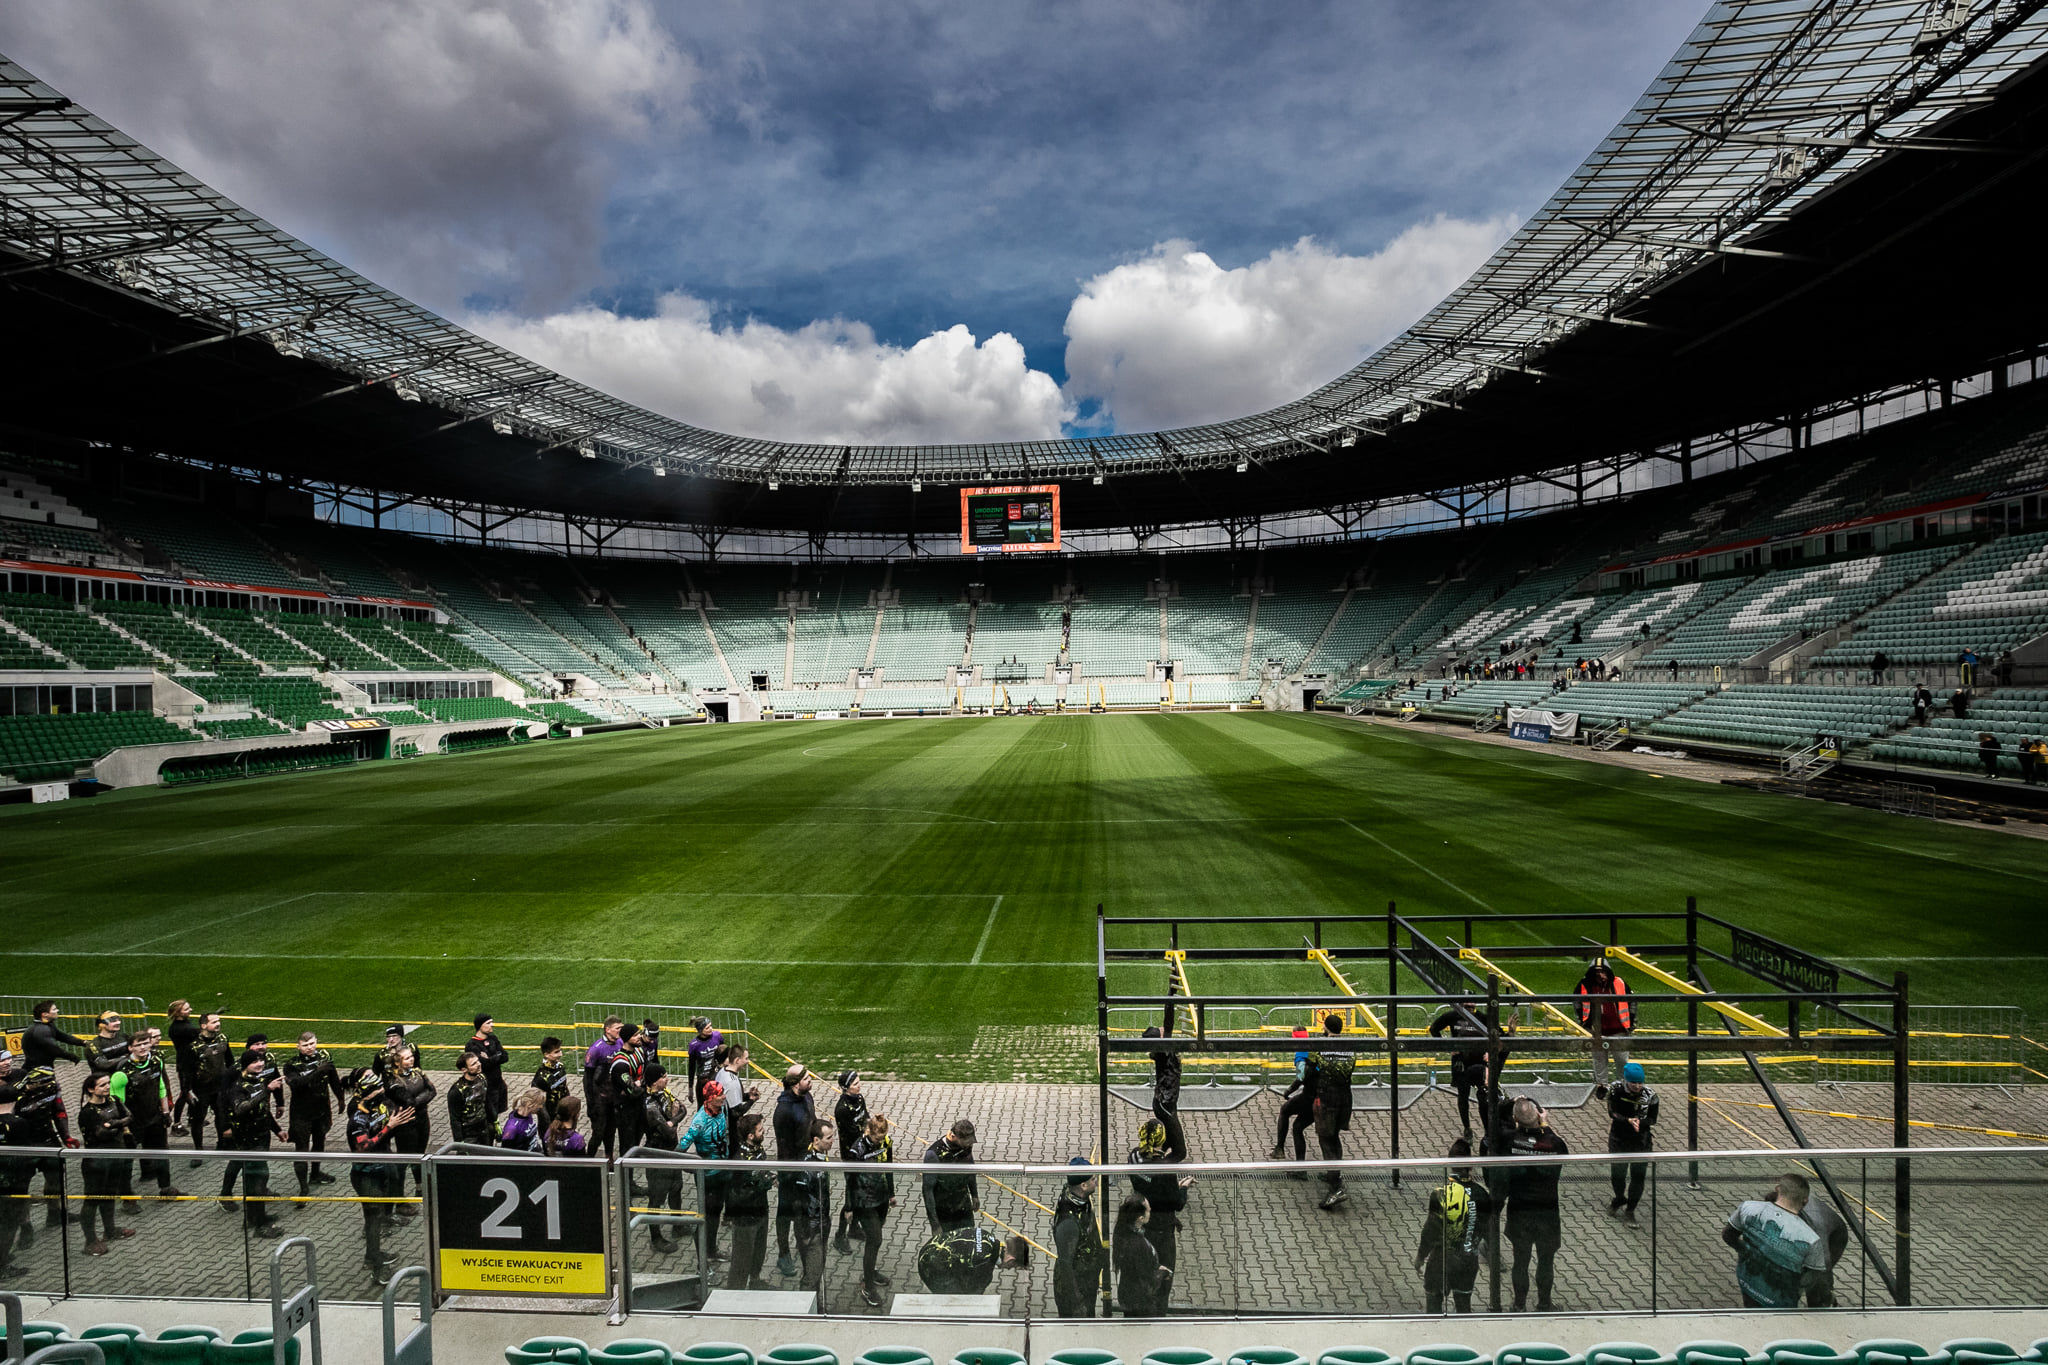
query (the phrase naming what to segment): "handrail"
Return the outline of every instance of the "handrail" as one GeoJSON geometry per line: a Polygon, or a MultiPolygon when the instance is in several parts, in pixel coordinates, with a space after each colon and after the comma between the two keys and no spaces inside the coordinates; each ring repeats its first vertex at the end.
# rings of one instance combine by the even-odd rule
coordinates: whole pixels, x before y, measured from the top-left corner
{"type": "Polygon", "coordinates": [[[383,1365],[431,1365],[432,1355],[431,1325],[433,1306],[429,1277],[424,1266],[415,1265],[398,1269],[386,1283],[382,1297],[383,1365]],[[397,1339],[396,1298],[399,1287],[408,1280],[417,1280],[420,1324],[402,1340],[397,1339]]]}

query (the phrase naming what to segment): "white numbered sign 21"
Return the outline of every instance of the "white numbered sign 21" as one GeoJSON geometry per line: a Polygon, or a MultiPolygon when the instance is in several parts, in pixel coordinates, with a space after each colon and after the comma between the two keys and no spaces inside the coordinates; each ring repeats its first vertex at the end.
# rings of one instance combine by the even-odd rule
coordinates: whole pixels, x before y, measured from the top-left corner
{"type": "MultiPolygon", "coordinates": [[[[482,1237],[520,1241],[526,1234],[512,1221],[518,1212],[520,1191],[516,1183],[508,1178],[499,1177],[486,1181],[480,1188],[480,1195],[486,1199],[495,1198],[500,1201],[498,1207],[480,1226],[482,1237]]],[[[557,1180],[550,1179],[539,1184],[527,1197],[527,1202],[544,1207],[546,1218],[546,1240],[557,1241],[562,1237],[560,1188],[557,1180]]]]}

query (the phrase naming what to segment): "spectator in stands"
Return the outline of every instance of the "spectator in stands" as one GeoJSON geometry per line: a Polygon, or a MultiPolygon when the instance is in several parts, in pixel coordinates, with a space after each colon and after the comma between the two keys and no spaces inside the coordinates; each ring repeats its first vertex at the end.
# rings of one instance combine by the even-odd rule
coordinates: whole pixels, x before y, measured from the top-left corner
{"type": "Polygon", "coordinates": [[[650,1020],[639,1026],[628,1023],[622,1026],[619,1037],[621,1045],[611,1056],[606,1065],[604,1089],[610,1122],[610,1136],[616,1141],[619,1154],[623,1155],[639,1143],[642,1106],[644,1101],[646,1077],[654,1056],[652,1024],[650,1020]]]}
{"type": "Polygon", "coordinates": [[[1798,1308],[1801,1295],[1820,1282],[1827,1269],[1826,1248],[1819,1234],[1801,1215],[1809,1199],[1809,1184],[1801,1174],[1788,1173],[1780,1177],[1770,1199],[1745,1201],[1730,1214],[1720,1234],[1725,1243],[1738,1252],[1736,1275],[1745,1306],[1753,1308],[1798,1308]]]}
{"type": "Polygon", "coordinates": [[[52,999],[36,1002],[31,1011],[33,1021],[23,1035],[22,1052],[24,1060],[29,1068],[52,1066],[59,1060],[77,1062],[81,1057],[66,1050],[67,1047],[88,1048],[88,1042],[59,1028],[56,1022],[59,1017],[58,1007],[52,999]]]}
{"type": "MultiPolygon", "coordinates": [[[[825,1249],[830,1231],[830,1173],[814,1169],[785,1174],[787,1199],[784,1206],[789,1209],[801,1271],[798,1289],[816,1291],[822,1283],[825,1249]]],[[[833,1123],[824,1119],[813,1119],[808,1142],[800,1160],[807,1165],[828,1163],[835,1141],[833,1123]]]]}
{"type": "MultiPolygon", "coordinates": [[[[1472,1293],[1481,1259],[1488,1253],[1493,1200],[1470,1166],[1452,1168],[1444,1185],[1432,1191],[1415,1259],[1416,1269],[1423,1273],[1427,1313],[1441,1313],[1446,1292],[1451,1295],[1458,1313],[1472,1312],[1472,1293]]],[[[1452,1159],[1468,1158],[1472,1155],[1470,1143],[1462,1137],[1451,1144],[1447,1154],[1452,1159]]]]}
{"type": "Polygon", "coordinates": [[[1970,693],[1966,687],[1959,687],[1952,694],[1949,702],[1954,719],[1967,719],[1970,700],[1970,693]]]}
{"type": "Polygon", "coordinates": [[[485,1012],[475,1017],[473,1034],[465,1044],[465,1051],[479,1057],[485,1083],[490,1115],[493,1121],[507,1109],[508,1093],[503,1076],[503,1067],[509,1058],[505,1047],[495,1035],[493,1017],[485,1012]]]}
{"type": "MultiPolygon", "coordinates": [[[[1504,1168],[1506,1213],[1505,1230],[1514,1252],[1511,1273],[1515,1311],[1525,1311],[1533,1253],[1537,1311],[1553,1311],[1554,1256],[1561,1243],[1561,1218],[1557,1201],[1561,1168],[1554,1164],[1504,1168]]],[[[1547,1114],[1530,1098],[1517,1098],[1513,1103],[1505,1154],[1513,1156],[1561,1156],[1569,1153],[1568,1143],[1549,1126],[1547,1114]]]]}
{"type": "Polygon", "coordinates": [[[1988,779],[1996,779],[2002,744],[1994,733],[1987,731],[1978,734],[1978,756],[1988,779]]]}
{"type": "Polygon", "coordinates": [[[1975,686],[1975,670],[1980,657],[1974,648],[1966,647],[1958,654],[1959,681],[1963,687],[1967,688],[1975,686]]]}
{"type": "MultiPolygon", "coordinates": [[[[802,1161],[811,1141],[816,1116],[812,1074],[800,1063],[792,1062],[782,1078],[782,1094],[778,1097],[773,1116],[776,1161],[802,1161]]],[[[778,1273],[786,1278],[797,1274],[797,1264],[790,1254],[790,1235],[798,1197],[796,1172],[781,1172],[778,1177],[777,1223],[778,1273]]]]}
{"type": "Polygon", "coordinates": [[[1670,681],[1677,682],[1679,678],[1679,664],[1675,655],[1669,660],[1669,673],[1670,681]]]}
{"type": "Polygon", "coordinates": [[[1607,1098],[1610,1069],[1628,1065],[1628,1037],[1633,1031],[1635,1020],[1626,982],[1615,974],[1603,956],[1593,960],[1573,992],[1579,997],[1578,1021],[1591,1035],[1591,1051],[1595,1099],[1607,1098]]]}
{"type": "MultiPolygon", "coordinates": [[[[834,1121],[839,1143],[839,1159],[843,1162],[853,1162],[852,1148],[864,1137],[869,1116],[867,1104],[861,1093],[860,1076],[858,1070],[848,1069],[839,1073],[837,1084],[840,1096],[834,1110],[834,1121]]],[[[852,1248],[849,1239],[853,1215],[853,1175],[845,1175],[845,1189],[833,1248],[843,1255],[852,1255],[852,1248]]]]}
{"type": "Polygon", "coordinates": [[[563,1045],[559,1037],[549,1035],[540,1040],[541,1059],[531,1080],[531,1089],[541,1092],[546,1120],[552,1120],[560,1105],[568,1096],[568,1081],[563,1060],[563,1045]]]}
{"type": "MultiPolygon", "coordinates": [[[[927,1172],[922,1178],[922,1195],[929,1223],[934,1231],[970,1226],[979,1210],[978,1181],[970,1174],[927,1172]]],[[[925,1164],[935,1166],[972,1166],[976,1131],[971,1119],[961,1118],[947,1132],[927,1148],[923,1160],[925,1164]]]]}
{"type": "Polygon", "coordinates": [[[746,1087],[743,1082],[750,1065],[750,1050],[743,1043],[729,1043],[722,1050],[724,1055],[717,1061],[715,1077],[723,1087],[727,1102],[727,1112],[734,1119],[748,1113],[759,1098],[759,1087],[746,1087]]]}
{"type": "MultiPolygon", "coordinates": [[[[1091,1200],[1099,1182],[1093,1174],[1077,1173],[1067,1177],[1065,1187],[1053,1211],[1055,1257],[1053,1271],[1055,1305],[1061,1318],[1096,1317],[1096,1297],[1108,1257],[1091,1200]]],[[[1087,1158],[1076,1156],[1070,1159],[1069,1166],[1086,1168],[1091,1165],[1087,1158]]]]}
{"type": "MultiPolygon", "coordinates": [[[[1320,1050],[1309,1053],[1305,1081],[1313,1099],[1314,1122],[1322,1158],[1327,1161],[1343,1160],[1342,1135],[1349,1128],[1353,1105],[1351,1085],[1356,1056],[1348,1051],[1320,1050]]],[[[1348,1199],[1341,1168],[1330,1167],[1323,1176],[1330,1190],[1317,1207],[1333,1212],[1348,1199]]],[[[1324,1016],[1325,1035],[1336,1039],[1343,1031],[1342,1015],[1333,1010],[1324,1016]]]]}
{"type": "Polygon", "coordinates": [[[2019,766],[2026,785],[2037,785],[2042,771],[2048,767],[2048,743],[2037,737],[2030,737],[2023,740],[2018,751],[2019,766]]]}
{"type": "Polygon", "coordinates": [[[122,1030],[122,1019],[118,1012],[109,1010],[102,1013],[96,1022],[96,1034],[89,1044],[86,1059],[90,1076],[113,1075],[129,1058],[129,1035],[122,1030]]]}
{"type": "MultiPolygon", "coordinates": [[[[1185,1133],[1178,1111],[1182,1076],[1182,1062],[1178,1052],[1166,1048],[1149,1053],[1154,1069],[1152,1113],[1165,1129],[1168,1160],[1180,1163],[1188,1158],[1188,1148],[1185,1133]]],[[[1164,1026],[1149,1026],[1143,1035],[1148,1038],[1170,1037],[1173,1024],[1174,1006],[1167,1005],[1164,1012],[1164,1026]]],[[[1176,991],[1173,978],[1169,972],[1169,996],[1176,991]]]]}
{"type": "Polygon", "coordinates": [[[1995,675],[2000,686],[2011,686],[2016,664],[2012,650],[2008,648],[2001,653],[1996,663],[1995,675]]]}
{"type": "Polygon", "coordinates": [[[1913,710],[1912,723],[1916,725],[1926,725],[1929,711],[1933,703],[1933,694],[1924,684],[1915,688],[1913,695],[1913,710]]]}
{"type": "MultiPolygon", "coordinates": [[[[267,1153],[273,1136],[279,1134],[275,1106],[281,1079],[272,1079],[273,1065],[264,1051],[249,1047],[244,1053],[238,1081],[227,1094],[228,1144],[235,1150],[248,1153],[267,1153]]],[[[266,1237],[279,1236],[282,1230],[274,1215],[268,1181],[269,1164],[261,1159],[229,1163],[230,1170],[238,1173],[242,1186],[244,1234],[266,1237]]]]}
{"type": "MultiPolygon", "coordinates": [[[[1621,1081],[1611,1089],[1606,1102],[1610,1125],[1608,1149],[1611,1154],[1633,1154],[1653,1150],[1653,1130],[1659,1116],[1659,1102],[1655,1090],[1646,1084],[1643,1066],[1632,1061],[1623,1065],[1621,1081]]],[[[1636,1222],[1636,1212],[1648,1173],[1648,1162],[1617,1162],[1610,1166],[1612,1192],[1608,1213],[1632,1224],[1636,1222]]]]}
{"type": "MultiPolygon", "coordinates": [[[[32,1145],[26,1135],[29,1119],[10,1111],[0,1113],[0,1283],[27,1275],[27,1268],[12,1264],[12,1254],[18,1236],[26,1242],[33,1235],[28,1224],[29,1191],[36,1164],[33,1159],[5,1154],[5,1149],[32,1145]]],[[[13,1099],[7,1073],[0,1069],[0,1102],[13,1099]]],[[[11,1055],[0,1049],[0,1058],[11,1059],[11,1055]]]]}
{"type": "MultiPolygon", "coordinates": [[[[203,1015],[194,1044],[196,1093],[187,1113],[195,1150],[203,1150],[206,1121],[210,1116],[215,1124],[218,1146],[224,1139],[226,1126],[223,1114],[223,1093],[233,1080],[232,1047],[222,1031],[222,1016],[214,1011],[203,1015]]],[[[204,1164],[195,1158],[190,1164],[194,1167],[204,1164]]]]}
{"type": "Polygon", "coordinates": [[[1162,1317],[1167,1309],[1173,1272],[1162,1264],[1146,1233],[1149,1211],[1143,1197],[1133,1194],[1125,1198],[1120,1206],[1113,1234],[1113,1257],[1117,1278],[1117,1299],[1127,1317],[1162,1317]]]}
{"type": "Polygon", "coordinates": [[[1884,684],[1886,672],[1889,666],[1889,658],[1882,649],[1875,651],[1870,661],[1871,679],[1871,685],[1880,686],[1884,684]]]}

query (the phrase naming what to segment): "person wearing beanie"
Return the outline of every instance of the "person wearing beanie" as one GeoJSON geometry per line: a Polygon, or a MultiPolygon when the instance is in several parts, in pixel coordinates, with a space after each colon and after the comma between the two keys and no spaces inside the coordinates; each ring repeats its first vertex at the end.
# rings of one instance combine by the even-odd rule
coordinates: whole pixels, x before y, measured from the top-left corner
{"type": "MultiPolygon", "coordinates": [[[[856,1070],[848,1069],[838,1073],[837,1084],[840,1096],[833,1111],[841,1161],[854,1162],[853,1147],[864,1137],[869,1116],[868,1106],[861,1093],[860,1073],[856,1070]]],[[[849,1240],[850,1230],[856,1230],[852,1197],[854,1176],[848,1172],[845,1181],[845,1193],[833,1246],[840,1255],[852,1255],[853,1249],[849,1240]]]]}
{"type": "Polygon", "coordinates": [[[490,1115],[494,1123],[508,1106],[508,1091],[503,1076],[504,1065],[509,1060],[507,1050],[495,1034],[493,1017],[487,1013],[479,1013],[475,1018],[472,1036],[466,1042],[464,1051],[478,1055],[486,1087],[490,1115]]]}
{"type": "Polygon", "coordinates": [[[611,1136],[616,1139],[620,1156],[640,1144],[644,1127],[644,1107],[648,1064],[652,1060],[644,1027],[626,1023],[620,1028],[620,1048],[613,1053],[606,1067],[606,1091],[611,1120],[611,1136]]]}
{"type": "MultiPolygon", "coordinates": [[[[772,1125],[777,1161],[803,1161],[811,1143],[816,1116],[812,1073],[801,1063],[792,1062],[782,1077],[782,1090],[774,1109],[772,1125]]],[[[790,1235],[799,1200],[798,1173],[784,1171],[777,1175],[777,1273],[786,1278],[798,1275],[798,1264],[791,1254],[790,1235]]]]}
{"type": "Polygon", "coordinates": [[[387,1027],[383,1050],[372,1063],[373,1069],[388,1081],[394,1070],[394,1062],[398,1051],[406,1045],[406,1030],[400,1025],[394,1024],[387,1027]]]}
{"type": "MultiPolygon", "coordinates": [[[[671,1091],[669,1073],[658,1063],[650,1063],[645,1070],[644,1098],[641,1107],[641,1147],[666,1152],[679,1151],[684,1107],[671,1091]]],[[[666,1163],[646,1169],[647,1206],[658,1211],[665,1208],[681,1213],[683,1172],[666,1163]]],[[[651,1247],[659,1253],[674,1253],[679,1245],[674,1225],[650,1225],[649,1232],[651,1247]]]]}
{"type": "Polygon", "coordinates": [[[1095,1317],[1102,1273],[1109,1257],[1092,1201],[1098,1182],[1086,1157],[1072,1157],[1068,1165],[1082,1169],[1068,1176],[1053,1213],[1054,1253],[1053,1279],[1056,1308],[1060,1317],[1095,1317]]]}
{"type": "MultiPolygon", "coordinates": [[[[1653,1151],[1653,1130],[1658,1118],[1659,1103],[1656,1091],[1645,1083],[1645,1073],[1641,1064],[1630,1060],[1621,1067],[1621,1080],[1610,1089],[1606,1102],[1610,1123],[1608,1151],[1612,1154],[1634,1154],[1653,1151]]],[[[1636,1223],[1636,1211],[1648,1175],[1648,1162],[1615,1162],[1611,1167],[1612,1197],[1608,1212],[1630,1224],[1636,1223]]]]}
{"type": "Polygon", "coordinates": [[[688,1021],[694,1032],[686,1047],[689,1090],[696,1103],[701,1105],[704,1084],[716,1077],[712,1058],[724,1042],[722,1033],[712,1026],[708,1018],[698,1015],[688,1021]]]}
{"type": "MultiPolygon", "coordinates": [[[[244,1048],[224,1091],[223,1112],[231,1116],[235,1106],[246,1101],[252,1078],[265,1093],[277,1116],[283,1116],[286,1104],[282,1070],[269,1058],[267,1034],[259,1032],[247,1035],[244,1048]],[[252,1072],[251,1061],[261,1062],[261,1066],[252,1072]]],[[[226,1162],[223,1167],[219,1196],[223,1208],[232,1208],[230,1197],[238,1179],[242,1178],[246,1163],[226,1162]]],[[[245,1181],[244,1194],[249,1192],[245,1181]]]]}

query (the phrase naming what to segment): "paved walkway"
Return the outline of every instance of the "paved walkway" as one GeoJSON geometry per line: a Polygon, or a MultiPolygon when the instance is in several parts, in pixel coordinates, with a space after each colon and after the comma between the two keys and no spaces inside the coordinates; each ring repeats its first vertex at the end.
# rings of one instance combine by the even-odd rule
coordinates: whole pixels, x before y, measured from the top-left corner
{"type": "MultiPolygon", "coordinates": [[[[1353,1176],[1349,1204],[1334,1214],[1315,1209],[1322,1186],[1264,1172],[1240,1177],[1207,1176],[1193,1191],[1179,1243],[1176,1307],[1207,1313],[1413,1314],[1424,1307],[1413,1259],[1430,1181],[1353,1176]]],[[[1677,1167],[1660,1170],[1634,1226],[1609,1218],[1607,1164],[1580,1165],[1566,1175],[1555,1294],[1559,1308],[1575,1312],[1740,1307],[1719,1223],[1738,1200],[1757,1196],[1779,1171],[1800,1165],[1788,1155],[1705,1167],[1695,1188],[1677,1167]]],[[[2048,1303],[2048,1266],[2027,1253],[2027,1229],[2048,1221],[2048,1143],[1921,1129],[1916,1144],[2012,1146],[2016,1157],[1987,1167],[1922,1156],[1913,1163],[1913,1287],[1917,1304],[2048,1303]]],[[[120,1218],[138,1231],[106,1257],[86,1258],[77,1228],[61,1243],[33,1205],[36,1242],[16,1257],[31,1273],[7,1286],[19,1293],[62,1293],[67,1262],[73,1294],[242,1298],[267,1296],[269,1240],[243,1237],[241,1215],[216,1203],[220,1166],[193,1167],[178,1153],[173,1176],[194,1199],[144,1205],[120,1218]]],[[[1095,1152],[1097,1092],[1087,1085],[868,1083],[869,1104],[897,1122],[899,1160],[915,1164],[925,1143],[962,1115],[976,1122],[983,1160],[1056,1163],[1095,1152]]],[[[345,1183],[321,1187],[314,1202],[276,1205],[286,1233],[315,1239],[327,1298],[369,1300],[376,1290],[362,1259],[361,1216],[345,1183]]],[[[1940,1123],[2048,1134],[2048,1089],[1921,1088],[1914,1092],[1913,1116],[1940,1123]]],[[[1234,1110],[1185,1112],[1195,1161],[1261,1161],[1273,1141],[1278,1096],[1260,1091],[1234,1110]]],[[[1703,1151],[1795,1147],[1754,1086],[1711,1086],[1699,1128],[1703,1151]]],[[[1867,1221],[1880,1256],[1893,1261],[1897,1227],[1890,1158],[1833,1165],[1845,1202],[1867,1221]]],[[[985,1211],[1047,1248],[1059,1177],[984,1182],[985,1211]]],[[[914,1175],[889,1221],[881,1264],[898,1289],[918,1289],[913,1262],[925,1228],[914,1175]]],[[[1454,1098],[1437,1090],[1401,1114],[1403,1155],[1440,1154],[1459,1133],[1454,1098]]],[[[1889,1106],[1882,1087],[1783,1086],[1788,1102],[1810,1109],[1882,1116],[1889,1106]]],[[[1050,1274],[1042,1257],[1026,1276],[999,1275],[1006,1315],[1052,1315],[1050,1274]]],[[[1802,1115],[1812,1141],[1831,1146],[1882,1146],[1889,1123],[1802,1115]]],[[[1881,1305],[1889,1298],[1855,1242],[1837,1272],[1837,1296],[1846,1306],[1881,1305]]],[[[824,1293],[831,1312],[859,1312],[859,1259],[828,1253],[824,1293]]],[[[1574,1153],[1604,1151],[1605,1119],[1591,1107],[1552,1114],[1574,1153]]],[[[1387,1156],[1392,1130],[1385,1111],[1360,1111],[1345,1147],[1349,1158],[1387,1156]]],[[[406,1219],[386,1240],[402,1265],[426,1262],[423,1219],[406,1219]]],[[[654,1255],[643,1240],[631,1248],[637,1277],[659,1280],[682,1272],[683,1255],[654,1255]]],[[[1666,1087],[1661,1149],[1684,1147],[1684,1092],[1666,1087]]],[[[1113,1099],[1110,1119],[1121,1159],[1143,1115],[1113,1099]]],[[[272,1190],[284,1197],[296,1192],[290,1160],[270,1161],[272,1190]]],[[[446,1113],[437,1103],[433,1117],[439,1142],[446,1113]]]]}

